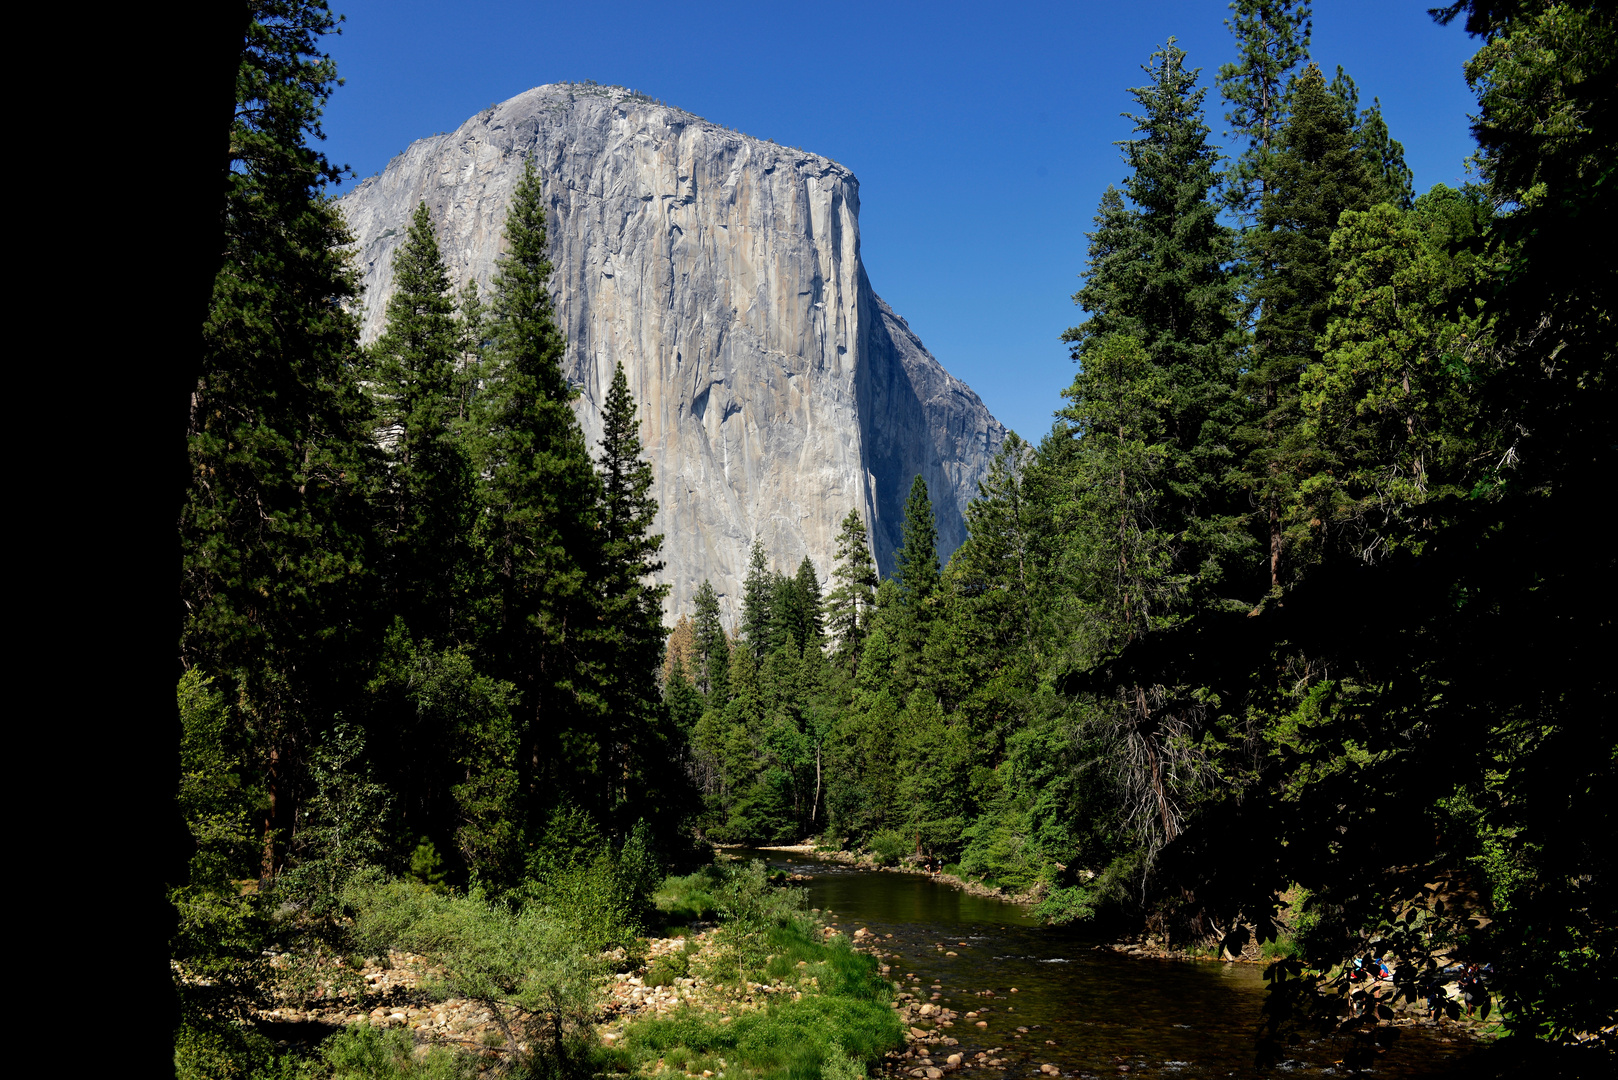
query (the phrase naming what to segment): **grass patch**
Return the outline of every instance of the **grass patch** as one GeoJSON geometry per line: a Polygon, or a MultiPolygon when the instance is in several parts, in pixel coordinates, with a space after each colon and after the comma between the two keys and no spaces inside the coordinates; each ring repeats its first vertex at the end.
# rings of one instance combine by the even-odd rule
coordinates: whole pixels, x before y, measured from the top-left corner
{"type": "Polygon", "coordinates": [[[1282,959],[1304,959],[1304,949],[1291,934],[1283,933],[1272,940],[1263,942],[1260,949],[1261,958],[1267,962],[1282,959]]]}
{"type": "Polygon", "coordinates": [[[645,1065],[661,1059],[666,1072],[699,1074],[706,1069],[725,1074],[727,1080],[821,1080],[823,1072],[840,1078],[863,1074],[867,1064],[902,1043],[904,1031],[890,1004],[890,985],[878,975],[877,960],[853,950],[847,938],[840,936],[823,943],[809,920],[793,919],[747,933],[747,944],[733,943],[732,956],[748,980],[791,982],[803,993],[799,1000],[783,997],[760,1009],[742,1012],[727,1020],[713,1013],[688,1008],[670,1016],[644,1019],[628,1026],[624,1045],[630,1056],[645,1065]]]}
{"type": "Polygon", "coordinates": [[[668,926],[715,920],[719,916],[720,881],[712,868],[705,868],[689,875],[667,877],[653,894],[653,904],[668,926]]]}
{"type": "Polygon", "coordinates": [[[673,985],[677,979],[688,976],[690,972],[690,957],[700,948],[695,941],[688,941],[681,952],[669,954],[657,958],[649,968],[645,980],[645,985],[652,987],[665,987],[673,985]]]}

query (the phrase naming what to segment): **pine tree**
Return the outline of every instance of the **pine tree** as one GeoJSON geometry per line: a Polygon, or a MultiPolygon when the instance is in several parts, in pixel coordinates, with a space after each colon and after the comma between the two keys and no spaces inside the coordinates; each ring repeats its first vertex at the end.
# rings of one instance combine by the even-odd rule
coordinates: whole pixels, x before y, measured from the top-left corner
{"type": "Polygon", "coordinates": [[[870,613],[874,603],[878,577],[870,549],[864,524],[856,510],[851,509],[842,521],[835,553],[836,562],[832,575],[837,583],[826,598],[826,618],[828,631],[836,643],[837,656],[850,671],[856,670],[870,613]]]}
{"type": "Polygon", "coordinates": [[[792,627],[792,638],[794,645],[800,653],[807,654],[810,650],[819,651],[824,639],[824,621],[821,585],[812,560],[806,555],[800,564],[794,579],[795,590],[801,601],[799,611],[792,627]]]}
{"type": "MultiPolygon", "coordinates": [[[[152,1021],[181,1075],[206,1075],[223,1066],[273,1071],[267,1041],[230,1021],[260,997],[271,924],[258,896],[242,894],[238,880],[283,871],[286,838],[308,802],[296,783],[309,766],[309,748],[355,700],[373,656],[376,552],[369,488],[380,469],[358,371],[357,283],[346,250],[352,240],[326,189],[342,173],[319,150],[322,109],[338,79],[320,40],[338,24],[321,0],[238,4],[223,20],[234,27],[236,109],[229,119],[229,168],[210,180],[223,185],[217,268],[190,363],[198,363],[186,430],[186,478],[178,525],[182,619],[178,645],[181,759],[169,732],[167,769],[141,781],[175,800],[197,844],[173,864],[174,844],[165,838],[144,845],[156,875],[136,876],[136,909],[151,907],[146,881],[168,881],[176,907],[159,936],[172,942],[172,958],[200,976],[154,987],[178,997],[181,1031],[174,1032],[174,998],[157,1001],[152,1021]]],[[[139,955],[164,917],[153,910],[134,919],[139,955]]],[[[140,730],[135,738],[165,743],[164,732],[140,730]]],[[[137,831],[147,820],[137,816],[122,823],[137,831]]],[[[162,814],[160,833],[178,822],[162,814]]]]}
{"type": "Polygon", "coordinates": [[[425,202],[414,211],[405,242],[394,256],[394,291],[387,302],[385,330],[371,349],[367,387],[375,403],[379,438],[389,458],[388,481],[380,499],[385,542],[385,583],[393,612],[403,618],[414,636],[442,641],[462,628],[456,624],[465,617],[472,501],[470,463],[458,431],[460,331],[455,318],[455,302],[425,202]]]}
{"type": "Polygon", "coordinates": [[[927,677],[926,646],[939,610],[938,602],[941,576],[937,548],[936,516],[923,478],[918,474],[915,478],[905,505],[900,546],[895,552],[894,603],[889,614],[896,634],[898,670],[895,692],[906,695],[927,677]]]}
{"type": "Polygon", "coordinates": [[[456,392],[458,401],[457,422],[462,425],[468,425],[471,419],[472,400],[483,373],[484,356],[488,342],[488,312],[475,279],[468,279],[457,297],[457,310],[460,321],[460,353],[457,364],[456,392]]]}
{"type": "MultiPolygon", "coordinates": [[[[666,757],[649,753],[661,740],[655,737],[659,701],[657,675],[662,663],[665,639],[662,623],[662,602],[670,587],[650,580],[665,564],[657,558],[664,537],[652,531],[658,507],[652,495],[652,468],[642,455],[636,406],[622,364],[618,365],[603,410],[603,434],[600,444],[600,551],[596,580],[599,591],[601,664],[607,722],[608,773],[621,784],[616,804],[627,809],[633,800],[627,787],[630,777],[667,766],[666,757]]],[[[636,815],[624,808],[629,817],[620,823],[621,831],[632,825],[636,815]]],[[[637,787],[644,792],[652,786],[648,779],[637,787]]]]}
{"type": "Polygon", "coordinates": [[[1403,144],[1393,139],[1383,116],[1379,99],[1374,99],[1371,108],[1360,111],[1358,86],[1339,64],[1329,88],[1332,95],[1340,104],[1349,127],[1354,131],[1354,140],[1365,160],[1367,180],[1371,187],[1370,204],[1389,203],[1401,209],[1410,209],[1414,199],[1413,174],[1405,163],[1403,144]]]}
{"type": "Polygon", "coordinates": [[[556,323],[548,287],[551,274],[540,178],[529,161],[514,192],[505,223],[506,250],[497,267],[489,307],[489,356],[482,390],[473,402],[476,460],[481,477],[477,540],[491,578],[484,648],[497,675],[511,679],[522,693],[520,766],[526,787],[541,799],[531,810],[538,813],[599,766],[598,727],[605,708],[599,692],[598,605],[589,578],[598,568],[597,512],[601,489],[572,404],[574,393],[561,372],[565,341],[556,323]],[[560,750],[565,741],[572,748],[565,761],[560,750]]]}
{"type": "Polygon", "coordinates": [[[1251,293],[1260,310],[1252,358],[1241,385],[1257,414],[1239,434],[1247,452],[1235,475],[1258,507],[1270,590],[1282,588],[1284,550],[1301,539],[1297,526],[1288,523],[1287,510],[1299,486],[1324,463],[1301,418],[1299,378],[1303,370],[1320,359],[1319,339],[1326,327],[1332,283],[1331,236],[1344,212],[1369,207],[1374,188],[1341,98],[1333,94],[1318,67],[1311,65],[1289,86],[1289,117],[1270,165],[1271,188],[1248,246],[1256,278],[1251,293]]]}
{"type": "Polygon", "coordinates": [[[1399,549],[1417,546],[1433,529],[1428,502],[1462,493],[1465,464],[1477,450],[1466,396],[1472,367],[1488,344],[1488,326],[1465,301],[1477,294],[1480,262],[1456,236],[1456,225],[1471,233],[1484,213],[1477,201],[1439,185],[1406,213],[1384,202],[1364,212],[1346,211],[1332,239],[1335,284],[1331,319],[1321,342],[1322,360],[1306,369],[1301,378],[1305,419],[1328,464],[1299,495],[1290,519],[1309,523],[1312,540],[1342,544],[1356,561],[1370,562],[1399,549]]]}
{"type": "Polygon", "coordinates": [[[1164,627],[1185,610],[1184,576],[1176,573],[1171,544],[1163,526],[1163,477],[1174,454],[1168,438],[1168,381],[1134,338],[1117,334],[1091,349],[1083,369],[1063,395],[1071,403],[1058,413],[1082,433],[1069,484],[1071,507],[1066,517],[1075,524],[1068,557],[1079,563],[1083,594],[1095,617],[1092,650],[1101,655],[1154,629],[1164,627]]]}
{"type": "Polygon", "coordinates": [[[797,642],[797,634],[805,614],[806,598],[800,590],[796,579],[776,571],[771,574],[770,607],[772,614],[768,652],[772,653],[797,642]]]}
{"type": "Polygon", "coordinates": [[[298,804],[287,778],[299,774],[304,748],[352,697],[371,658],[375,575],[374,527],[367,489],[379,471],[367,403],[358,383],[357,283],[344,251],[351,239],[325,188],[341,175],[319,150],[321,110],[336,82],[336,66],[320,49],[320,38],[337,27],[324,2],[255,5],[239,67],[223,218],[224,253],[202,329],[200,374],[193,391],[187,434],[189,480],[180,516],[182,627],[179,649],[182,666],[212,680],[246,730],[245,759],[265,797],[262,867],[239,867],[235,872],[273,874],[280,859],[272,837],[288,832],[298,804]]]}
{"type": "Polygon", "coordinates": [[[1233,134],[1246,143],[1246,148],[1233,164],[1226,177],[1228,203],[1245,219],[1254,219],[1269,190],[1268,166],[1286,116],[1285,88],[1290,74],[1307,59],[1312,29],[1311,0],[1235,0],[1229,5],[1235,16],[1225,22],[1237,39],[1239,62],[1222,65],[1217,76],[1221,94],[1231,107],[1225,116],[1233,134]]]}
{"type": "Polygon", "coordinates": [[[769,569],[768,562],[761,540],[755,538],[749,556],[749,571],[744,583],[741,635],[748,645],[755,659],[762,659],[770,649],[774,627],[774,581],[769,569]]]}
{"type": "Polygon", "coordinates": [[[1393,139],[1383,115],[1379,98],[1374,98],[1372,106],[1359,116],[1357,130],[1357,142],[1364,157],[1373,187],[1372,203],[1389,203],[1401,209],[1410,209],[1414,203],[1413,173],[1405,161],[1403,144],[1393,139]]]}
{"type": "Polygon", "coordinates": [[[694,629],[698,658],[697,685],[711,703],[721,707],[729,698],[729,643],[721,621],[718,597],[710,582],[705,579],[698,589],[693,600],[695,612],[694,629]]]}
{"type": "Polygon", "coordinates": [[[936,517],[924,479],[917,473],[906,501],[901,532],[901,543],[895,554],[896,580],[900,589],[901,603],[918,610],[936,594],[940,579],[940,570],[937,552],[937,530],[936,517]]]}
{"type": "Polygon", "coordinates": [[[987,477],[979,483],[979,495],[966,507],[967,540],[952,558],[946,576],[954,575],[954,598],[958,607],[970,611],[971,628],[995,641],[996,652],[1021,651],[1031,663],[1045,643],[1035,642],[1034,628],[1036,593],[1042,572],[1038,565],[1036,512],[1025,490],[1023,474],[1033,452],[1014,432],[1009,434],[991,462],[987,477]]]}
{"type": "Polygon", "coordinates": [[[679,657],[675,657],[663,690],[663,700],[672,722],[683,740],[689,741],[694,730],[704,711],[704,696],[693,684],[687,673],[686,666],[679,657]]]}
{"type": "Polygon", "coordinates": [[[1131,115],[1137,137],[1120,143],[1130,170],[1121,194],[1111,188],[1104,196],[1090,244],[1091,261],[1085,286],[1074,297],[1090,317],[1064,335],[1080,364],[1121,334],[1145,349],[1149,369],[1141,369],[1165,398],[1158,412],[1166,427],[1152,515],[1157,527],[1152,532],[1170,546],[1163,556],[1179,567],[1186,588],[1205,592],[1219,587],[1243,544],[1237,523],[1243,514],[1222,479],[1231,466],[1230,435],[1243,414],[1236,392],[1236,282],[1226,267],[1234,258],[1233,239],[1214,204],[1218,158],[1202,115],[1204,92],[1196,87],[1198,70],[1185,68],[1185,53],[1171,40],[1142,67],[1151,81],[1131,91],[1141,110],[1131,115]]]}

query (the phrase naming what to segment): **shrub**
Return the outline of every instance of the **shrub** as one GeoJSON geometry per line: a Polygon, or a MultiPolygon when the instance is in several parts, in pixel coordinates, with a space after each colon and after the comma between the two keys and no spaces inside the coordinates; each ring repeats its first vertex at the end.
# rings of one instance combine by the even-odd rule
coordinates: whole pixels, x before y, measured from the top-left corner
{"type": "Polygon", "coordinates": [[[689,972],[689,955],[684,952],[661,956],[650,966],[645,979],[645,984],[650,987],[664,987],[673,985],[676,979],[686,977],[689,972]]]}
{"type": "Polygon", "coordinates": [[[542,837],[529,861],[527,880],[521,892],[523,899],[544,909],[552,919],[571,927],[587,947],[598,950],[627,945],[645,929],[660,871],[650,840],[650,832],[643,821],[636,826],[621,848],[616,850],[597,831],[587,813],[566,804],[553,812],[542,837]]]}
{"type": "Polygon", "coordinates": [[[862,1080],[866,1075],[866,1067],[859,1058],[848,1055],[838,1039],[828,1039],[821,1069],[821,1080],[862,1080]]]}
{"type": "Polygon", "coordinates": [[[442,896],[416,884],[395,881],[352,887],[344,898],[356,910],[355,940],[369,951],[382,952],[391,947],[422,954],[443,970],[442,978],[428,988],[442,996],[455,995],[475,1000],[488,1007],[511,1045],[520,1041],[512,1029],[520,1012],[532,1017],[526,1034],[542,1069],[569,1071],[576,1062],[588,1058],[600,993],[595,981],[602,965],[571,926],[557,920],[539,905],[514,907],[491,901],[477,888],[466,896],[442,896]]]}
{"type": "Polygon", "coordinates": [[[870,851],[881,865],[888,866],[896,865],[900,859],[913,850],[913,841],[899,831],[890,829],[878,832],[871,837],[869,844],[870,851]]]}
{"type": "Polygon", "coordinates": [[[192,1010],[186,1010],[175,1036],[174,1064],[176,1080],[298,1080],[300,1072],[296,1058],[288,1054],[279,1054],[269,1039],[246,1026],[201,1015],[192,1010]]]}
{"type": "Polygon", "coordinates": [[[655,892],[653,902],[667,924],[687,923],[718,919],[718,901],[715,894],[718,890],[721,873],[711,865],[689,875],[667,877],[655,892]]]}
{"type": "Polygon", "coordinates": [[[404,1030],[375,1028],[366,1023],[346,1027],[321,1044],[320,1061],[329,1071],[330,1080],[472,1080],[479,1074],[474,1061],[468,1056],[443,1047],[433,1047],[418,1056],[413,1039],[404,1030]]]}

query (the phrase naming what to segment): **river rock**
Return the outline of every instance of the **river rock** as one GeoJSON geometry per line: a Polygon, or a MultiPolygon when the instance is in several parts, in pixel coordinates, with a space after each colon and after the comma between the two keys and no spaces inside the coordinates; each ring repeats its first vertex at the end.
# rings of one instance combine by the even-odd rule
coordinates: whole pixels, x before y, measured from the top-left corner
{"type": "Polygon", "coordinates": [[[393,280],[392,261],[417,203],[427,203],[452,280],[488,288],[502,244],[504,212],[526,159],[544,176],[555,307],[568,341],[564,371],[580,391],[578,413],[592,447],[601,434],[601,405],[620,361],[641,409],[641,436],[653,468],[670,593],[665,613],[685,612],[700,581],[711,579],[733,623],[754,537],[787,574],[807,553],[823,581],[831,573],[838,525],[851,508],[862,513],[881,572],[891,572],[906,498],[914,476],[923,475],[936,508],[939,555],[945,559],[965,538],[963,513],[1006,433],[971,389],[947,373],[907,324],[873,291],[860,258],[859,185],[851,171],[823,156],[762,141],[620,88],[555,83],[535,88],[476,114],[452,132],[419,140],[338,202],[355,238],[365,341],[380,333],[393,280]]]}

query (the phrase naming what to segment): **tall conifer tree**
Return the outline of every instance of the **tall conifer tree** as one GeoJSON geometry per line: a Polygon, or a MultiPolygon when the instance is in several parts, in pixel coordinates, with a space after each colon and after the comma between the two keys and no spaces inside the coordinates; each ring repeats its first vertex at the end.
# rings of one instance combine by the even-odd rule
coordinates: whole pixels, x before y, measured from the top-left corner
{"type": "Polygon", "coordinates": [[[905,507],[901,530],[901,543],[895,554],[894,601],[885,615],[897,637],[896,693],[908,694],[927,674],[926,646],[940,611],[939,598],[941,577],[937,546],[936,515],[923,478],[918,474],[914,479],[905,507]]]}
{"type": "Polygon", "coordinates": [[[718,597],[710,582],[705,579],[694,596],[694,631],[700,667],[697,673],[698,686],[713,704],[722,707],[729,695],[729,644],[721,619],[718,597]]]}
{"type": "Polygon", "coordinates": [[[762,658],[772,645],[774,614],[774,582],[768,566],[768,560],[760,539],[755,538],[749,554],[749,570],[744,583],[742,622],[741,632],[756,660],[762,658]]]}
{"type": "Polygon", "coordinates": [[[932,598],[939,586],[940,570],[937,548],[937,530],[936,517],[924,479],[916,474],[905,505],[901,533],[901,543],[895,554],[896,578],[903,604],[918,609],[932,598]]]}
{"type": "MultiPolygon", "coordinates": [[[[670,587],[650,580],[665,565],[658,557],[664,537],[652,531],[658,507],[652,495],[652,468],[642,455],[637,408],[622,364],[617,365],[603,410],[603,433],[598,460],[602,498],[599,512],[601,552],[596,578],[600,592],[603,658],[601,668],[607,718],[608,771],[620,789],[614,804],[624,814],[633,814],[631,793],[624,787],[631,777],[639,777],[642,792],[655,786],[652,774],[667,766],[669,751],[660,723],[657,678],[663,659],[665,635],[662,625],[662,602],[670,587]]],[[[623,829],[633,825],[633,821],[622,821],[623,829]]]]}
{"type": "Polygon", "coordinates": [[[385,330],[371,348],[368,388],[375,403],[379,436],[389,459],[388,479],[381,497],[385,580],[391,611],[404,619],[413,636],[442,641],[456,632],[466,615],[472,510],[471,470],[460,430],[461,397],[459,367],[462,333],[455,317],[456,303],[425,202],[414,211],[405,242],[394,256],[394,291],[387,301],[385,330]]]}
{"type": "Polygon", "coordinates": [[[499,676],[511,679],[522,693],[520,765],[528,788],[551,802],[572,787],[592,787],[585,778],[599,765],[598,727],[605,707],[598,688],[600,652],[595,643],[598,603],[589,583],[598,555],[597,518],[601,489],[572,403],[574,392],[561,371],[566,342],[556,322],[548,286],[551,276],[541,180],[530,160],[512,196],[505,223],[506,249],[496,270],[489,307],[490,343],[484,386],[474,402],[476,462],[482,478],[477,537],[491,576],[487,613],[492,624],[485,647],[499,676]]]}
{"type": "Polygon", "coordinates": [[[1225,23],[1236,37],[1239,61],[1220,66],[1218,80],[1222,95],[1231,107],[1225,116],[1232,133],[1247,144],[1226,176],[1226,194],[1231,206],[1246,220],[1254,219],[1269,189],[1268,166],[1286,115],[1285,89],[1292,73],[1307,59],[1312,30],[1311,0],[1235,0],[1229,5],[1234,16],[1225,23]]]}
{"type": "Polygon", "coordinates": [[[1151,380],[1163,399],[1158,409],[1164,428],[1151,515],[1157,526],[1149,531],[1169,547],[1164,553],[1186,588],[1205,590],[1217,587],[1241,546],[1240,510],[1221,481],[1233,463],[1229,436],[1242,417],[1236,390],[1236,289],[1228,267],[1235,255],[1231,231],[1219,222],[1214,196],[1219,158],[1201,111],[1205,92],[1195,86],[1199,71],[1185,67],[1185,53],[1171,40],[1142,66],[1151,81],[1130,91],[1137,102],[1135,137],[1120,143],[1130,170],[1121,193],[1108,189],[1091,235],[1089,275],[1075,299],[1090,317],[1064,335],[1081,366],[1115,335],[1128,335],[1149,360],[1136,374],[1151,380]]]}
{"type": "Polygon", "coordinates": [[[263,866],[233,868],[234,874],[274,873],[280,856],[270,840],[289,828],[296,806],[288,783],[312,737],[350,697],[370,659],[370,613],[374,599],[374,534],[367,488],[377,470],[367,402],[358,385],[358,326],[350,308],[359,291],[343,249],[352,240],[325,191],[341,174],[318,149],[321,110],[336,82],[336,68],[319,43],[337,24],[324,3],[254,4],[239,67],[223,222],[224,253],[203,327],[201,371],[193,391],[187,438],[190,477],[180,517],[182,625],[179,659],[241,708],[233,722],[245,725],[248,760],[269,798],[259,826],[264,840],[263,866]]]}
{"type": "Polygon", "coordinates": [[[826,598],[827,629],[836,643],[837,654],[850,670],[856,669],[863,646],[864,636],[879,580],[864,524],[857,511],[852,508],[842,521],[838,537],[832,576],[837,583],[826,598]]]}
{"type": "Polygon", "coordinates": [[[802,599],[801,613],[792,631],[794,643],[800,652],[821,648],[824,637],[824,620],[821,584],[812,561],[807,554],[800,563],[794,579],[797,591],[802,599]]]}
{"type": "Polygon", "coordinates": [[[1271,189],[1247,248],[1256,274],[1251,293],[1260,311],[1251,361],[1241,384],[1256,414],[1239,435],[1246,452],[1235,477],[1249,491],[1258,511],[1268,588],[1281,589],[1288,527],[1286,512],[1299,485],[1323,463],[1302,418],[1299,381],[1303,369],[1320,359],[1320,338],[1326,327],[1332,288],[1331,237],[1344,211],[1367,209],[1376,190],[1347,112],[1317,66],[1310,65],[1289,87],[1289,115],[1270,166],[1271,189]]]}

